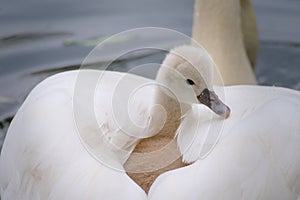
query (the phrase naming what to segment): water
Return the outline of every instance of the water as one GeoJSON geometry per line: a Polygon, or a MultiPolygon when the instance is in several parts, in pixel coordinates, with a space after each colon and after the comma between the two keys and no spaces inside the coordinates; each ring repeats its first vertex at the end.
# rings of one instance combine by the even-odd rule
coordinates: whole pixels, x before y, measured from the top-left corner
{"type": "MultiPolygon", "coordinates": [[[[169,28],[182,32],[190,36],[192,27],[193,0],[155,0],[147,1],[135,0],[119,1],[103,0],[99,1],[93,0],[82,1],[78,0],[49,0],[45,1],[31,0],[21,3],[16,0],[2,0],[0,4],[0,127],[0,139],[3,139],[10,121],[28,93],[36,84],[48,76],[61,71],[78,68],[83,60],[93,48],[95,43],[102,40],[111,35],[132,28],[148,26],[155,26],[169,28]]],[[[283,86],[300,90],[300,2],[295,0],[254,0],[257,13],[261,44],[256,71],[256,76],[261,84],[283,86]]],[[[164,56],[164,52],[151,52],[132,54],[113,64],[112,68],[116,70],[125,71],[138,64],[150,62],[161,62],[164,56]]],[[[146,39],[150,42],[164,41],[169,44],[177,42],[171,39],[167,41],[157,36],[151,38],[140,38],[141,42],[146,39]]],[[[111,55],[107,54],[97,60],[100,62],[109,59],[111,55]]],[[[154,77],[154,71],[146,71],[149,77],[154,77]]]]}

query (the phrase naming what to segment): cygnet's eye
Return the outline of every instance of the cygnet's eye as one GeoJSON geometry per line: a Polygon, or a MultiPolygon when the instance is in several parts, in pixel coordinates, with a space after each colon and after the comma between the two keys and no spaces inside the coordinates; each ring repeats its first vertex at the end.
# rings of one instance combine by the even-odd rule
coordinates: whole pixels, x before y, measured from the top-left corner
{"type": "Polygon", "coordinates": [[[195,85],[195,82],[193,81],[194,80],[188,79],[186,80],[187,84],[191,85],[195,85]]]}

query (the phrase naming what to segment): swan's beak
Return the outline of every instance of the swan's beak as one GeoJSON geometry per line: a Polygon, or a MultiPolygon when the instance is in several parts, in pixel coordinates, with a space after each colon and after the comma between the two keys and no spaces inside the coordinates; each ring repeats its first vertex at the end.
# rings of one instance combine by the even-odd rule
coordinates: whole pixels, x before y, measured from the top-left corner
{"type": "Polygon", "coordinates": [[[218,97],[215,92],[211,91],[207,89],[204,89],[199,96],[197,96],[198,101],[203,104],[210,108],[212,111],[221,116],[225,118],[228,118],[230,115],[230,108],[223,103],[218,97]]]}

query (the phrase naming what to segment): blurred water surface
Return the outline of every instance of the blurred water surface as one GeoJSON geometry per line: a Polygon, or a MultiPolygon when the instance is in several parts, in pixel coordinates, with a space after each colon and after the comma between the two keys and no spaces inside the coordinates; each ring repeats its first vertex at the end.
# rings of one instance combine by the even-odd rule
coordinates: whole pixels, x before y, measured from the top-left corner
{"type": "MultiPolygon", "coordinates": [[[[47,0],[43,1],[37,0],[26,0],[26,2],[20,2],[16,0],[1,0],[0,5],[0,136],[3,139],[10,121],[28,93],[36,84],[48,76],[58,72],[78,68],[83,60],[93,48],[95,43],[100,42],[113,34],[133,28],[149,26],[165,27],[179,31],[185,34],[191,35],[194,0],[153,0],[149,1],[141,0],[128,0],[124,1],[106,0],[87,0],[83,1],[77,0],[47,0]]],[[[300,90],[300,2],[296,0],[253,0],[256,8],[261,43],[256,70],[256,75],[260,84],[282,86],[300,90]]],[[[165,53],[157,51],[150,51],[141,53],[134,53],[123,58],[111,66],[113,70],[126,71],[133,67],[142,63],[161,62],[165,53]]],[[[171,39],[167,40],[161,36],[156,35],[148,38],[147,42],[164,42],[171,47],[177,42],[171,39]]],[[[156,72],[145,68],[144,75],[153,78],[156,72]]],[[[145,38],[137,37],[131,40],[125,38],[126,42],[143,42],[145,38]]],[[[107,54],[99,58],[98,63],[107,60],[111,55],[107,54]]]]}

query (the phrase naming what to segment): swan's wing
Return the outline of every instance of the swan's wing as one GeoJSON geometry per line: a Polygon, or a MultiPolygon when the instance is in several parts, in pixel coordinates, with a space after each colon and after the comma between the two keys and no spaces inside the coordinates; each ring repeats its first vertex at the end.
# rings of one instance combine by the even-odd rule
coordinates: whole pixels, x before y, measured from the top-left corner
{"type": "MultiPolygon", "coordinates": [[[[232,105],[233,117],[228,119],[228,125],[224,125],[222,137],[211,153],[204,160],[199,160],[190,166],[169,172],[159,177],[152,186],[149,196],[151,200],[162,199],[189,199],[193,200],[200,199],[252,199],[260,200],[267,199],[279,199],[298,200],[300,196],[300,125],[299,121],[300,117],[300,93],[289,90],[268,88],[262,88],[256,91],[260,92],[254,97],[255,91],[250,89],[249,93],[252,97],[245,95],[247,92],[240,94],[239,98],[247,97],[253,100],[256,104],[251,112],[247,110],[240,115],[234,114],[234,110],[239,108],[232,105]],[[265,95],[266,99],[262,99],[265,95]]],[[[227,101],[230,107],[230,97],[228,94],[227,101]]],[[[238,95],[238,90],[229,91],[238,95]]],[[[237,100],[232,98],[232,102],[237,100]]],[[[245,105],[252,103],[246,102],[245,105]]]]}
{"type": "Polygon", "coordinates": [[[179,147],[183,156],[184,161],[189,162],[194,162],[195,160],[202,159],[208,155],[220,138],[224,138],[231,134],[233,126],[237,125],[250,115],[256,116],[258,110],[262,105],[266,105],[275,99],[282,98],[299,98],[299,92],[292,90],[283,88],[256,86],[233,86],[229,87],[218,87],[214,89],[221,98],[231,109],[231,114],[229,118],[225,120],[215,114],[205,106],[201,105],[193,105],[192,110],[186,115],[177,132],[178,137],[177,139],[179,147]]]}
{"type": "Polygon", "coordinates": [[[151,118],[149,112],[151,109],[153,98],[155,91],[155,85],[153,80],[147,79],[130,74],[120,73],[112,77],[111,74],[105,73],[98,82],[95,94],[93,113],[97,119],[97,123],[101,131],[101,132],[108,144],[108,148],[113,149],[113,151],[117,151],[120,156],[123,151],[123,156],[119,157],[119,161],[123,164],[127,160],[128,156],[134,148],[138,141],[143,138],[151,136],[156,132],[158,127],[149,127],[151,118]]]}
{"type": "MultiPolygon", "coordinates": [[[[108,166],[101,162],[83,145],[82,140],[78,133],[78,128],[85,128],[91,135],[99,133],[97,127],[87,126],[80,127],[74,117],[74,89],[77,76],[77,72],[70,72],[57,75],[46,80],[37,86],[28,97],[16,115],[8,131],[2,151],[0,162],[0,175],[1,199],[20,199],[24,200],[49,199],[146,199],[145,193],[123,172],[113,168],[121,167],[122,164],[115,160],[114,154],[107,149],[101,148],[107,151],[101,153],[111,155],[112,167],[108,166]]],[[[103,107],[103,111],[110,108],[103,107]]],[[[97,72],[90,71],[91,75],[97,72]]]]}

